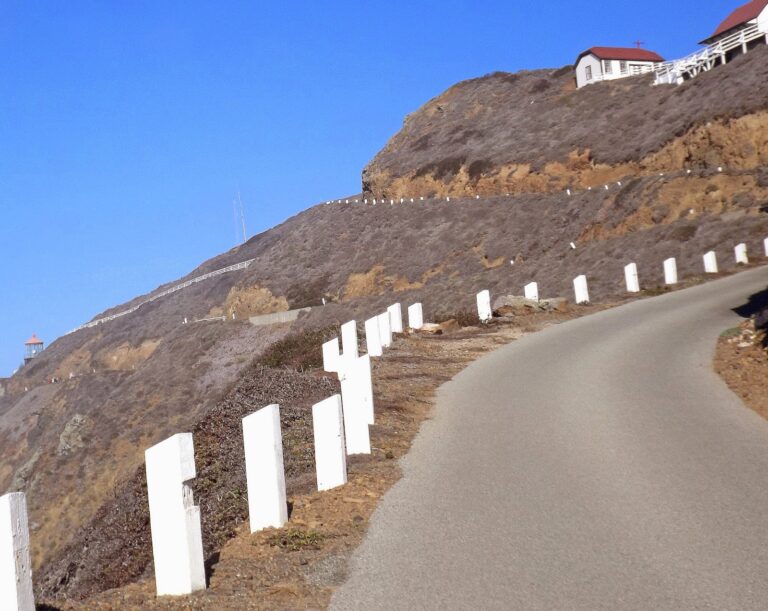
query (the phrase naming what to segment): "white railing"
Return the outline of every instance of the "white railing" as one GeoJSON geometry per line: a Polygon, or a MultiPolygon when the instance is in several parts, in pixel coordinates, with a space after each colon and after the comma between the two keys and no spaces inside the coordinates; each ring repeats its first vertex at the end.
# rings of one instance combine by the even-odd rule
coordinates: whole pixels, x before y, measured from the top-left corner
{"type": "Polygon", "coordinates": [[[194,278],[154,295],[131,308],[109,316],[94,320],[80,326],[65,334],[68,335],[83,329],[91,328],[127,315],[133,313],[143,306],[158,299],[169,295],[200,282],[222,274],[247,268],[255,259],[246,261],[223,268],[194,278]]]}
{"type": "Polygon", "coordinates": [[[739,31],[723,38],[711,45],[701,50],[691,54],[681,59],[656,65],[653,70],[656,74],[656,84],[681,84],[686,77],[693,78],[702,72],[712,69],[718,62],[725,63],[726,54],[735,49],[740,48],[745,52],[748,43],[766,37],[766,33],[760,30],[757,24],[752,24],[739,31]]]}

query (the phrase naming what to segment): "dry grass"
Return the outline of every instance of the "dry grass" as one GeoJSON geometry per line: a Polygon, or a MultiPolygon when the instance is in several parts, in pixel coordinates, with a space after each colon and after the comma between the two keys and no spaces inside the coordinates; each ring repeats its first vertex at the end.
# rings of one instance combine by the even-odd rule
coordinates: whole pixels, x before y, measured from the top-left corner
{"type": "Polygon", "coordinates": [[[577,90],[572,89],[573,73],[569,66],[559,70],[540,70],[511,74],[500,72],[458,83],[409,116],[404,127],[366,168],[363,179],[381,172],[401,177],[414,171],[416,177],[430,175],[442,180],[452,177],[464,166],[473,180],[504,164],[530,164],[535,170],[552,161],[565,160],[573,150],[590,150],[594,161],[611,165],[644,158],[694,126],[725,117],[737,117],[765,108],[768,95],[768,49],[761,47],[683,85],[650,87],[651,77],[646,76],[596,84],[577,90]]]}

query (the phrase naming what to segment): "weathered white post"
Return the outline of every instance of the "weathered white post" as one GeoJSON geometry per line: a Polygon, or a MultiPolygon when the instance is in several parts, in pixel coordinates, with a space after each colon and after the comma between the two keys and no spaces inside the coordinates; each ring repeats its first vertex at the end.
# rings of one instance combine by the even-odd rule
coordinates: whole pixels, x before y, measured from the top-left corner
{"type": "Polygon", "coordinates": [[[335,338],[327,342],[323,343],[322,347],[323,363],[324,370],[327,372],[338,372],[341,359],[339,344],[339,338],[335,338]]]}
{"type": "Polygon", "coordinates": [[[524,292],[525,298],[531,300],[535,301],[539,301],[539,297],[538,286],[536,282],[532,282],[524,286],[524,292]]]}
{"type": "Polygon", "coordinates": [[[21,491],[3,495],[0,499],[0,609],[12,611],[35,611],[29,546],[29,538],[28,521],[25,496],[21,491]]]}
{"type": "Polygon", "coordinates": [[[411,329],[417,330],[423,328],[423,309],[421,303],[416,303],[408,306],[408,324],[411,329]]]}
{"type": "Polygon", "coordinates": [[[181,433],[173,436],[145,451],[147,484],[157,595],[184,595],[206,588],[201,529],[200,509],[194,503],[192,490],[187,483],[196,476],[192,433],[181,433]]]}
{"type": "Polygon", "coordinates": [[[388,307],[389,318],[390,322],[390,326],[392,333],[403,333],[402,309],[400,303],[396,303],[388,307]]]}
{"type": "Polygon", "coordinates": [[[373,395],[370,357],[366,355],[353,361],[345,362],[344,366],[339,374],[341,384],[345,437],[347,454],[371,454],[369,425],[374,423],[373,395]]]}
{"type": "Polygon", "coordinates": [[[478,315],[481,322],[489,322],[492,318],[492,314],[490,292],[487,290],[483,290],[476,295],[478,315]]]}
{"type": "Polygon", "coordinates": [[[590,299],[589,298],[587,279],[585,275],[580,275],[573,280],[575,299],[576,304],[589,303],[590,299]]]}
{"type": "Polygon", "coordinates": [[[768,238],[765,238],[763,242],[764,248],[764,252],[766,257],[768,257],[768,238]]]}
{"type": "Polygon", "coordinates": [[[635,263],[631,263],[626,265],[624,269],[625,273],[625,279],[628,292],[633,293],[640,292],[639,278],[638,277],[637,267],[635,263]]]}
{"type": "Polygon", "coordinates": [[[747,247],[745,243],[741,243],[734,247],[735,259],[737,264],[748,264],[747,247]]]}
{"type": "Polygon", "coordinates": [[[382,347],[389,348],[392,344],[392,333],[389,314],[387,311],[378,316],[379,322],[379,326],[380,342],[382,347]]]}
{"type": "Polygon", "coordinates": [[[676,258],[668,258],[663,262],[665,281],[666,285],[672,285],[677,283],[678,279],[676,262],[676,258]]]}
{"type": "Polygon", "coordinates": [[[358,348],[358,344],[357,325],[355,320],[346,323],[341,326],[342,348],[343,352],[342,355],[344,360],[351,360],[359,357],[358,348]]]}
{"type": "Polygon", "coordinates": [[[312,409],[317,483],[318,491],[328,490],[347,483],[346,455],[342,404],[340,395],[335,395],[314,405],[312,409]]]}
{"type": "Polygon", "coordinates": [[[718,268],[717,259],[715,251],[708,251],[703,257],[705,273],[718,273],[718,268]]]}
{"type": "Polygon", "coordinates": [[[244,417],[242,421],[245,458],[250,527],[252,533],[270,527],[279,528],[287,523],[288,518],[279,405],[272,404],[244,417]]]}
{"type": "Polygon", "coordinates": [[[380,339],[379,322],[378,316],[365,321],[366,346],[368,354],[373,357],[382,357],[383,351],[380,339]]]}

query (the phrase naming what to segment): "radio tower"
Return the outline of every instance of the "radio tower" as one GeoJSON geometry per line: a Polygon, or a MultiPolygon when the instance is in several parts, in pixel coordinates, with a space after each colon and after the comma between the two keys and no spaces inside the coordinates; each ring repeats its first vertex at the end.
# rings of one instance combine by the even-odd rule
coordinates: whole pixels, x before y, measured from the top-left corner
{"type": "Polygon", "coordinates": [[[236,244],[244,244],[247,240],[247,236],[245,218],[244,209],[239,190],[238,190],[233,204],[235,223],[236,244]]]}

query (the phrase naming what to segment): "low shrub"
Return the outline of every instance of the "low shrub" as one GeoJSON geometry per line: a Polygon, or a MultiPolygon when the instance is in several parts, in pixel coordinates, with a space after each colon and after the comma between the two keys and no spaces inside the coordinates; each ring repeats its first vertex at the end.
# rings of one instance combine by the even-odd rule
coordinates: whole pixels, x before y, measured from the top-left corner
{"type": "Polygon", "coordinates": [[[296,529],[290,529],[285,532],[278,533],[268,539],[269,546],[278,547],[290,551],[299,551],[303,549],[310,549],[319,550],[325,538],[324,534],[311,530],[307,531],[296,529]]]}
{"type": "Polygon", "coordinates": [[[286,368],[298,371],[304,371],[322,368],[322,344],[338,335],[335,325],[317,329],[308,329],[290,334],[271,345],[257,361],[261,365],[272,368],[286,368]]]}
{"type": "Polygon", "coordinates": [[[434,322],[439,324],[451,320],[456,320],[460,327],[471,327],[480,326],[481,323],[477,312],[471,310],[463,309],[452,313],[439,313],[435,315],[434,322]]]}

